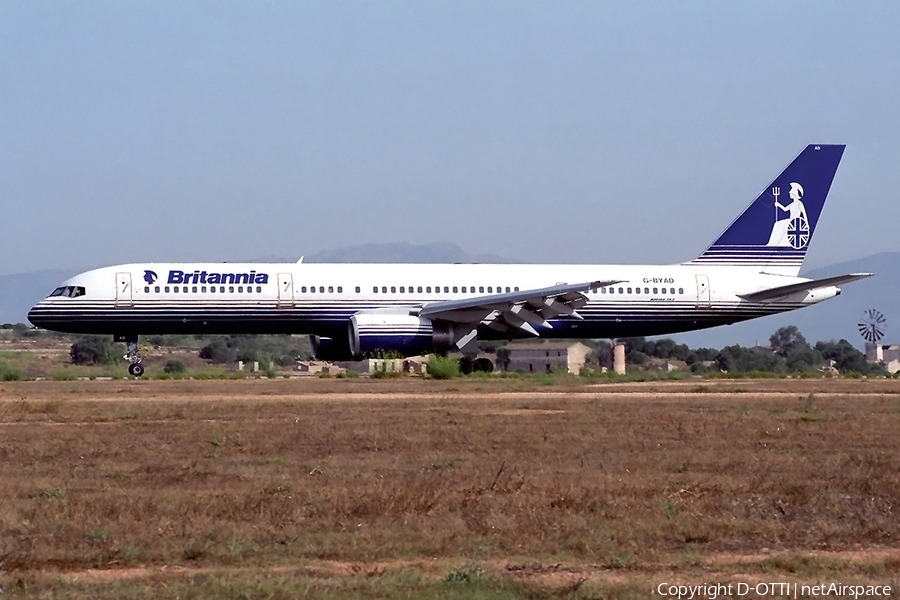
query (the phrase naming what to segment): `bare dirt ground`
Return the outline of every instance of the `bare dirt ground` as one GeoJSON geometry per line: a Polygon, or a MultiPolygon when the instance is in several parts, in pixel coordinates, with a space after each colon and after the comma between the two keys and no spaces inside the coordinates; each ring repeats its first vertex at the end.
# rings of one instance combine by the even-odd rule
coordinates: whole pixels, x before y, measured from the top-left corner
{"type": "Polygon", "coordinates": [[[557,381],[482,379],[439,381],[420,380],[88,381],[2,383],[0,389],[0,589],[13,597],[118,598],[122,597],[265,598],[325,597],[646,598],[660,585],[749,582],[842,583],[900,587],[900,453],[900,380],[732,380],[598,384],[573,378],[557,381]]]}

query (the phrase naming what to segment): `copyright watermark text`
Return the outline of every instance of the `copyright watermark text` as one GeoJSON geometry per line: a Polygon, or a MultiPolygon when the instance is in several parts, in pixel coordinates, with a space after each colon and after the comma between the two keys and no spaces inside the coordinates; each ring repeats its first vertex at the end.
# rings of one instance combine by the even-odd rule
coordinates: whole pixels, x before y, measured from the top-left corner
{"type": "Polygon", "coordinates": [[[806,584],[790,582],[763,582],[754,584],[748,583],[713,584],[687,585],[671,584],[663,582],[655,588],[658,595],[683,600],[702,599],[715,600],[720,597],[739,597],[753,594],[758,597],[782,597],[795,598],[811,596],[835,596],[856,598],[889,596],[893,593],[891,586],[850,585],[837,582],[806,584]]]}

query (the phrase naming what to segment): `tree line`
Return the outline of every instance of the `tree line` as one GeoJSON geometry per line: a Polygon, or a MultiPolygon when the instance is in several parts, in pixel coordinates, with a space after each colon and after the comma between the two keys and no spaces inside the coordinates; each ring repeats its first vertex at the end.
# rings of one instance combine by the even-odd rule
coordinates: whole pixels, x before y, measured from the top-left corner
{"type": "MultiPolygon", "coordinates": [[[[846,340],[809,343],[795,325],[779,328],[769,339],[769,346],[764,348],[730,345],[720,349],[703,347],[692,348],[668,338],[649,340],[643,337],[626,338],[618,340],[625,344],[626,362],[634,368],[649,367],[656,358],[684,362],[695,375],[713,372],[746,373],[759,372],[788,374],[818,371],[832,366],[843,374],[879,375],[886,373],[883,365],[868,362],[864,354],[846,340]]],[[[149,346],[195,348],[199,357],[215,364],[226,364],[238,361],[263,363],[289,367],[299,360],[312,358],[307,336],[270,335],[152,335],[141,338],[149,346]]],[[[14,338],[54,337],[73,340],[70,350],[71,361],[78,365],[113,364],[121,360],[122,348],[107,336],[72,336],[36,329],[28,325],[5,323],[0,328],[14,338]]],[[[598,367],[612,368],[611,344],[604,341],[587,341],[594,348],[589,361],[598,367]]],[[[496,361],[500,367],[508,359],[508,350],[502,342],[482,342],[478,345],[485,352],[496,355],[496,361]]]]}
{"type": "MultiPolygon", "coordinates": [[[[684,361],[693,373],[701,374],[713,371],[736,373],[764,372],[771,373],[801,373],[818,371],[830,366],[844,374],[879,375],[887,373],[883,365],[868,362],[865,355],[844,338],[838,341],[820,341],[811,346],[795,325],[779,328],[769,339],[769,347],[746,347],[739,345],[730,345],[721,349],[707,348],[691,349],[670,339],[648,340],[639,337],[620,340],[626,347],[626,362],[635,365],[644,365],[652,358],[684,361]]],[[[602,356],[603,349],[598,349],[598,354],[602,356]]]]}

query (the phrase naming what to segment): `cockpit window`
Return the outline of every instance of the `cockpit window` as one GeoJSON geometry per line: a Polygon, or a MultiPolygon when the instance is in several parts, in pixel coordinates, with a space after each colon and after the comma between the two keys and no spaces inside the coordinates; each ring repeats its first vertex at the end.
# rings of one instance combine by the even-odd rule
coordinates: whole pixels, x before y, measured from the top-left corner
{"type": "Polygon", "coordinates": [[[50,295],[50,297],[60,297],[77,298],[86,294],[85,288],[81,286],[69,286],[65,287],[60,287],[55,289],[50,295]]]}

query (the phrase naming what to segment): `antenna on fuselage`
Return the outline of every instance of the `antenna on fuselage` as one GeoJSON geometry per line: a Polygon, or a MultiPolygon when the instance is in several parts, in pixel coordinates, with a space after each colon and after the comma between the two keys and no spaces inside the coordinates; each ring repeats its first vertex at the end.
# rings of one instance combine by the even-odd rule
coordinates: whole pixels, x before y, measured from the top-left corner
{"type": "Polygon", "coordinates": [[[303,262],[304,256],[301,256],[297,262],[296,264],[301,264],[303,262]]]}

